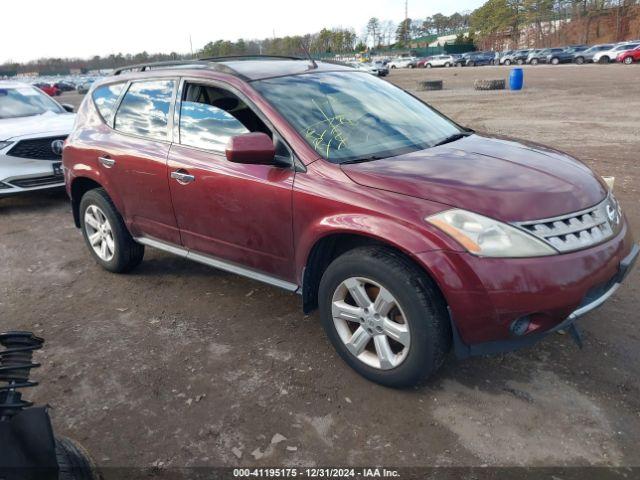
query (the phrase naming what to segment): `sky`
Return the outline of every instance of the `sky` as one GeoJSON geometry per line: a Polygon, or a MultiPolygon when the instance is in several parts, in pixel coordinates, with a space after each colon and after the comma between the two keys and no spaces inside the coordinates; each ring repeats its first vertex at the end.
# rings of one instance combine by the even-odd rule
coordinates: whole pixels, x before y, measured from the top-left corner
{"type": "MultiPolygon", "coordinates": [[[[78,57],[83,58],[114,53],[137,53],[145,50],[150,53],[177,51],[184,54],[190,51],[189,37],[191,36],[194,51],[214,40],[260,39],[268,37],[313,33],[324,27],[353,28],[358,35],[362,34],[368,18],[375,16],[382,20],[392,20],[396,23],[404,18],[405,0],[399,0],[152,0],[29,0],[7,0],[0,8],[0,63],[10,60],[22,62],[43,57],[78,57]]],[[[449,15],[457,11],[472,10],[483,4],[483,0],[409,0],[409,18],[422,18],[438,13],[449,15]]]]}

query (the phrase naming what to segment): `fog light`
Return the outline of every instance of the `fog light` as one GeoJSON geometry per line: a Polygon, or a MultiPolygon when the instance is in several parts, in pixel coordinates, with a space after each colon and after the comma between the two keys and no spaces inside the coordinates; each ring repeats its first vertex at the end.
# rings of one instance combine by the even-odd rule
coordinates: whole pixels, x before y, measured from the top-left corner
{"type": "Polygon", "coordinates": [[[531,322],[529,316],[525,316],[519,318],[512,322],[510,329],[511,333],[516,336],[521,336],[527,333],[531,322]]]}

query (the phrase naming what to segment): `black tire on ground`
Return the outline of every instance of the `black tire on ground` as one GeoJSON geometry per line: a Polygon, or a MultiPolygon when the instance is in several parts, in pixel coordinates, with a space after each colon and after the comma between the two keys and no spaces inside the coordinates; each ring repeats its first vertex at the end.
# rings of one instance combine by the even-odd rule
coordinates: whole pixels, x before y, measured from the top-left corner
{"type": "Polygon", "coordinates": [[[410,260],[393,250],[382,247],[362,247],[347,252],[333,261],[322,276],[319,289],[319,300],[321,320],[326,333],[339,354],[348,365],[369,380],[391,387],[398,388],[410,387],[424,382],[441,366],[451,346],[452,333],[445,301],[434,282],[410,260]],[[388,290],[397,300],[403,311],[411,336],[411,341],[406,358],[395,368],[384,370],[369,366],[349,352],[337,331],[332,316],[332,298],[337,287],[346,279],[359,276],[373,280],[388,290]]]}
{"type": "Polygon", "coordinates": [[[393,65],[389,68],[394,69],[398,68],[394,65],[393,65]]]}
{"type": "Polygon", "coordinates": [[[418,82],[417,90],[420,91],[427,91],[442,90],[443,88],[443,81],[441,80],[432,80],[428,81],[422,81],[418,82]]]}
{"type": "Polygon", "coordinates": [[[451,67],[451,64],[448,62],[447,61],[444,65],[444,67],[451,67]]]}
{"type": "Polygon", "coordinates": [[[426,68],[432,68],[432,64],[428,63],[426,64],[426,68]]]}
{"type": "Polygon", "coordinates": [[[508,59],[504,61],[504,65],[509,66],[510,66],[512,62],[510,61],[512,60],[508,60],[508,59]]]}
{"type": "Polygon", "coordinates": [[[584,57],[578,57],[575,59],[575,63],[581,65],[585,63],[584,57]]]}
{"type": "Polygon", "coordinates": [[[610,62],[610,58],[607,56],[603,56],[599,59],[599,63],[602,64],[608,64],[610,62]]]}
{"type": "Polygon", "coordinates": [[[78,443],[66,437],[56,437],[55,442],[56,455],[59,469],[58,480],[98,480],[102,478],[93,460],[86,450],[78,443]]]}
{"type": "Polygon", "coordinates": [[[80,218],[81,230],[87,246],[90,252],[97,263],[107,270],[116,273],[124,273],[129,271],[136,267],[142,260],[144,256],[144,246],[134,241],[123,220],[112,201],[104,189],[98,188],[89,191],[85,193],[80,202],[80,218]],[[112,230],[115,251],[113,257],[108,261],[101,259],[96,253],[90,243],[85,225],[85,213],[92,204],[99,207],[108,220],[112,230]]]}
{"type": "Polygon", "coordinates": [[[523,65],[524,61],[525,60],[519,59],[517,61],[518,66],[519,65],[523,65]]]}
{"type": "Polygon", "coordinates": [[[530,64],[533,65],[537,65],[539,62],[540,61],[536,58],[532,58],[530,64]]]}
{"type": "Polygon", "coordinates": [[[634,60],[633,57],[629,56],[625,58],[623,62],[625,64],[630,65],[632,64],[634,60]]]}
{"type": "Polygon", "coordinates": [[[560,62],[558,58],[554,57],[555,58],[552,58],[550,63],[553,65],[558,65],[560,62]]]}
{"type": "Polygon", "coordinates": [[[483,91],[488,90],[504,90],[506,86],[506,82],[504,79],[490,80],[484,80],[478,79],[474,81],[474,89],[483,91]]]}
{"type": "Polygon", "coordinates": [[[468,63],[468,66],[475,67],[476,65],[477,64],[473,61],[472,61],[468,63]]]}

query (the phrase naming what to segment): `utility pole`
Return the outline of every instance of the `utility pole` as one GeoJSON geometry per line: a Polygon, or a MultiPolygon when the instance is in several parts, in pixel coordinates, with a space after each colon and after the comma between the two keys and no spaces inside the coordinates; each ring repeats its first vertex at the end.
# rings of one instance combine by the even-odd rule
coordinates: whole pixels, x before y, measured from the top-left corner
{"type": "Polygon", "coordinates": [[[408,0],[405,0],[405,24],[409,17],[408,16],[408,0]]]}
{"type": "Polygon", "coordinates": [[[193,50],[192,39],[191,34],[189,34],[189,41],[190,45],[191,57],[194,58],[193,50]]]}

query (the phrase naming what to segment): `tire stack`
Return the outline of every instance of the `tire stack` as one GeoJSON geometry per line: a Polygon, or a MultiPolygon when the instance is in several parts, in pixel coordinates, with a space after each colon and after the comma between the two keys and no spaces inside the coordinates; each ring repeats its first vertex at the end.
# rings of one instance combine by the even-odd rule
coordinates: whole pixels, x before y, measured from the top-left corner
{"type": "Polygon", "coordinates": [[[442,90],[443,88],[443,80],[432,80],[428,81],[422,81],[418,82],[418,85],[417,90],[420,91],[431,91],[442,90]]]}

